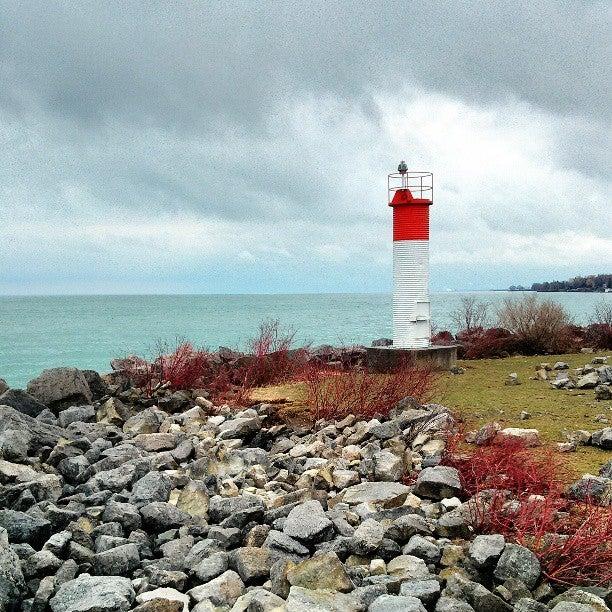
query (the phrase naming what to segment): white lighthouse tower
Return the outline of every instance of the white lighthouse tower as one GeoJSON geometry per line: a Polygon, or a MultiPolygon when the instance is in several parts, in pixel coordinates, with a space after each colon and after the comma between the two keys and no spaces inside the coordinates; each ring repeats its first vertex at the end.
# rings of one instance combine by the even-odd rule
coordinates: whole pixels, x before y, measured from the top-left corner
{"type": "Polygon", "coordinates": [[[429,209],[433,202],[433,176],[431,172],[409,171],[406,164],[403,160],[398,167],[398,172],[388,175],[388,202],[393,210],[393,348],[406,349],[422,349],[430,346],[431,330],[431,322],[429,290],[429,209]]]}

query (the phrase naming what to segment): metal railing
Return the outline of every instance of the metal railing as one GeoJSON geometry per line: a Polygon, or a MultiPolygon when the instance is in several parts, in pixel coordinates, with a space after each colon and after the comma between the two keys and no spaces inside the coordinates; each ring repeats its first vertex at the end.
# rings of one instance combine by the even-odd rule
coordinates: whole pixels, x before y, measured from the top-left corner
{"type": "Polygon", "coordinates": [[[417,171],[409,171],[405,173],[392,173],[388,175],[388,202],[390,204],[396,191],[403,189],[409,189],[415,199],[427,199],[433,201],[433,175],[431,172],[417,171]]]}

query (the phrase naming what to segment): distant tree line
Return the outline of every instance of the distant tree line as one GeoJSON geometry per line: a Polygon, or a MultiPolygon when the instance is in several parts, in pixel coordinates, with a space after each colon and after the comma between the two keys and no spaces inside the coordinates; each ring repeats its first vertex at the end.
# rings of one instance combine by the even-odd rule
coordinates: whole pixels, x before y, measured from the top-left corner
{"type": "Polygon", "coordinates": [[[603,292],[607,289],[612,287],[612,274],[601,274],[599,275],[592,275],[584,277],[576,277],[566,281],[556,281],[532,284],[531,290],[539,292],[603,292]]]}

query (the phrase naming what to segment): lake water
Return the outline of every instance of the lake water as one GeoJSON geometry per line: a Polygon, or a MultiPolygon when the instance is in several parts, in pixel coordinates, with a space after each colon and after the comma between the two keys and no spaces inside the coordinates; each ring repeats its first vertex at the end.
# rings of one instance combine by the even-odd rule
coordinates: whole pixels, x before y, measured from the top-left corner
{"type": "MultiPolygon", "coordinates": [[[[277,319],[285,326],[292,327],[299,342],[319,344],[369,344],[374,338],[391,336],[391,296],[387,294],[306,294],[302,295],[213,295],[0,297],[0,376],[12,386],[23,386],[44,368],[66,365],[108,372],[110,359],[132,353],[150,355],[157,340],[172,342],[177,338],[189,338],[195,345],[215,349],[220,345],[236,348],[243,348],[245,340],[254,336],[259,322],[265,319],[277,319]]],[[[612,301],[612,294],[557,293],[540,295],[562,303],[579,324],[587,322],[596,303],[604,299],[612,301]]],[[[432,317],[437,329],[451,329],[450,314],[466,293],[432,293],[432,317]]],[[[507,292],[480,292],[473,294],[495,306],[512,294],[507,292]]]]}

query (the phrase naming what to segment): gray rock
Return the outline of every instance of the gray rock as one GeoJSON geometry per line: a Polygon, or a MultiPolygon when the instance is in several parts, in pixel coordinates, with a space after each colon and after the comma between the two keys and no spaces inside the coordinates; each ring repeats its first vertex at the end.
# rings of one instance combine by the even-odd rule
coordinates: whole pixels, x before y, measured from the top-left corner
{"type": "Polygon", "coordinates": [[[284,612],[286,609],[284,600],[270,591],[260,587],[256,587],[248,592],[244,595],[238,598],[230,612],[248,612],[252,611],[261,612],[284,612]]]}
{"type": "Polygon", "coordinates": [[[160,420],[156,412],[151,409],[146,409],[128,418],[123,425],[122,429],[126,433],[130,433],[135,435],[144,434],[157,433],[160,425],[160,420]]]}
{"type": "Polygon", "coordinates": [[[495,565],[504,550],[505,542],[504,535],[494,534],[492,535],[479,535],[471,542],[468,553],[468,556],[477,568],[489,568],[495,565]]]}
{"type": "Polygon", "coordinates": [[[47,520],[19,511],[6,509],[0,511],[0,526],[6,530],[10,543],[28,543],[36,549],[40,548],[51,535],[51,523],[47,520]]]}
{"type": "Polygon", "coordinates": [[[454,468],[446,466],[427,467],[420,472],[415,485],[414,493],[417,495],[437,500],[457,496],[461,491],[461,485],[458,471],[454,468]]]}
{"type": "Polygon", "coordinates": [[[172,487],[171,479],[165,474],[153,471],[147,474],[133,484],[130,498],[130,502],[135,505],[146,504],[153,502],[167,502],[169,498],[172,487]]]}
{"type": "Polygon", "coordinates": [[[289,555],[293,556],[296,555],[300,557],[308,555],[309,551],[307,547],[284,533],[276,530],[271,530],[268,534],[264,543],[263,547],[289,555]]]}
{"type": "Polygon", "coordinates": [[[393,453],[383,449],[382,451],[375,453],[372,458],[373,466],[373,478],[378,481],[393,482],[398,481],[404,475],[404,463],[402,459],[393,453]]]}
{"type": "Polygon", "coordinates": [[[607,427],[593,433],[591,437],[591,443],[595,446],[597,446],[605,450],[612,450],[612,427],[607,427]]]}
{"type": "Polygon", "coordinates": [[[138,447],[148,452],[160,452],[166,450],[172,450],[176,447],[177,439],[173,433],[151,433],[147,434],[139,434],[134,438],[133,443],[138,447]]]}
{"type": "Polygon", "coordinates": [[[9,391],[9,386],[5,380],[1,378],[0,379],[0,398],[8,389],[9,391]]]}
{"type": "Polygon", "coordinates": [[[510,612],[513,608],[499,597],[491,592],[481,584],[469,581],[465,581],[463,592],[470,605],[474,608],[475,612],[510,612]]]}
{"type": "Polygon", "coordinates": [[[173,588],[163,587],[139,594],[136,599],[137,603],[144,604],[151,602],[150,607],[146,607],[139,612],[149,611],[150,612],[189,612],[189,605],[190,601],[188,596],[173,588]]]}
{"type": "Polygon", "coordinates": [[[428,563],[436,563],[440,560],[441,554],[440,548],[419,534],[412,536],[402,550],[402,554],[415,556],[424,560],[428,563]]]}
{"type": "Polygon", "coordinates": [[[252,584],[260,581],[262,582],[269,577],[272,560],[269,549],[254,547],[241,547],[232,551],[229,556],[229,566],[238,573],[240,577],[245,584],[252,584]]]}
{"type": "Polygon", "coordinates": [[[401,581],[410,580],[431,579],[431,575],[425,563],[422,559],[409,555],[401,555],[394,558],[387,563],[387,575],[395,577],[401,581]]]}
{"type": "Polygon", "coordinates": [[[30,556],[22,565],[22,569],[25,576],[29,578],[54,574],[61,566],[63,562],[54,554],[49,550],[41,550],[30,556]]]}
{"type": "Polygon", "coordinates": [[[81,404],[91,404],[93,397],[86,380],[81,371],[75,368],[64,367],[66,368],[54,368],[45,370],[36,378],[27,383],[27,392],[39,401],[54,410],[64,407],[81,404]]]}
{"type": "Polygon", "coordinates": [[[400,588],[400,595],[409,596],[419,599],[425,606],[431,606],[438,598],[440,594],[440,581],[433,579],[429,580],[419,580],[403,582],[400,588]]]}
{"type": "Polygon", "coordinates": [[[342,563],[334,552],[320,554],[305,560],[289,568],[287,572],[287,577],[289,584],[309,589],[326,589],[341,592],[346,592],[351,591],[354,587],[342,563]]]}
{"type": "Polygon", "coordinates": [[[128,575],[140,566],[140,556],[138,548],[136,544],[130,543],[96,554],[94,558],[94,567],[96,574],[109,576],[118,575],[128,575]]]}
{"type": "Polygon", "coordinates": [[[201,582],[208,582],[219,576],[227,570],[229,566],[229,555],[225,552],[216,552],[203,559],[193,568],[193,572],[201,582]]]}
{"type": "Polygon", "coordinates": [[[377,598],[368,608],[368,612],[427,612],[420,600],[415,597],[399,595],[391,595],[385,594],[377,598]]]}
{"type": "Polygon", "coordinates": [[[25,391],[20,389],[10,389],[3,392],[0,396],[0,405],[10,406],[19,412],[28,416],[35,417],[46,410],[46,406],[25,391]]]}
{"type": "Polygon", "coordinates": [[[354,550],[355,554],[368,556],[374,554],[378,549],[382,543],[385,533],[385,528],[381,523],[373,519],[367,519],[356,529],[353,536],[354,550]]]}
{"type": "Polygon", "coordinates": [[[171,504],[163,502],[152,502],[141,508],[140,512],[143,518],[145,525],[157,532],[159,532],[174,528],[178,528],[191,522],[191,517],[171,504]]]}
{"type": "Polygon", "coordinates": [[[252,417],[240,417],[225,421],[219,427],[219,439],[224,440],[234,438],[246,438],[253,435],[259,431],[261,427],[261,419],[257,416],[252,417]]]}
{"type": "Polygon", "coordinates": [[[283,528],[283,532],[290,537],[306,542],[312,543],[321,541],[325,539],[333,533],[333,523],[327,518],[319,501],[314,500],[305,502],[293,508],[287,517],[283,528]]]}
{"type": "Polygon", "coordinates": [[[237,599],[243,594],[244,588],[244,584],[237,573],[231,570],[228,570],[216,578],[205,584],[195,587],[188,592],[188,595],[198,602],[209,600],[216,606],[233,606],[237,599]]]}
{"type": "Polygon", "coordinates": [[[387,507],[394,507],[402,505],[410,491],[410,487],[397,482],[364,482],[350,487],[343,492],[342,497],[342,501],[350,505],[355,505],[363,503],[371,503],[387,507]]]}
{"type": "Polygon", "coordinates": [[[0,431],[6,431],[10,430],[21,431],[26,431],[30,434],[29,452],[35,452],[46,446],[49,447],[54,447],[62,437],[68,440],[73,440],[74,436],[68,430],[51,425],[49,425],[27,415],[23,414],[8,406],[4,406],[0,405],[0,431]]]}
{"type": "Polygon", "coordinates": [[[581,479],[571,485],[568,489],[568,496],[575,499],[582,500],[591,499],[597,504],[605,506],[612,505],[612,480],[604,477],[597,477],[590,475],[584,475],[581,479]]]}
{"type": "Polygon", "coordinates": [[[20,462],[25,462],[28,456],[28,452],[33,438],[27,430],[23,430],[5,429],[0,432],[0,457],[10,461],[20,462]]]}
{"type": "Polygon", "coordinates": [[[82,406],[74,406],[61,411],[58,416],[58,422],[61,427],[66,427],[74,422],[94,422],[96,414],[94,406],[88,405],[84,405],[82,406]]]}
{"type": "Polygon", "coordinates": [[[111,499],[105,506],[102,516],[102,520],[107,523],[115,522],[120,524],[125,530],[128,533],[141,527],[141,517],[137,507],[131,504],[119,502],[111,499]]]}
{"type": "Polygon", "coordinates": [[[576,388],[581,389],[589,389],[594,388],[598,385],[600,381],[599,376],[597,372],[591,372],[578,378],[576,382],[576,388]]]}
{"type": "MultiPolygon", "coordinates": [[[[569,602],[577,604],[587,605],[591,607],[597,612],[609,612],[609,609],[604,599],[597,594],[590,591],[588,587],[573,587],[559,594],[550,602],[550,606],[553,607],[562,602],[569,602]]],[[[602,592],[601,595],[606,596],[602,592]]],[[[610,599],[609,594],[607,599],[610,599]]]]}
{"type": "Polygon", "coordinates": [[[435,608],[435,612],[474,612],[474,608],[466,602],[455,598],[446,596],[442,596],[438,601],[435,608]]]}
{"type": "Polygon", "coordinates": [[[128,578],[115,576],[104,577],[82,574],[77,578],[62,584],[50,602],[52,612],[124,612],[130,610],[131,605],[135,598],[135,594],[131,582],[128,578]]]}
{"type": "Polygon", "coordinates": [[[605,478],[612,479],[612,460],[610,460],[601,467],[599,471],[599,476],[603,478],[605,478]]]}
{"type": "Polygon", "coordinates": [[[9,544],[8,533],[4,528],[0,528],[0,610],[17,599],[23,591],[25,587],[25,583],[20,564],[19,558],[9,544]]]}
{"type": "MultiPolygon", "coordinates": [[[[595,387],[594,393],[596,400],[600,401],[611,400],[612,398],[612,386],[608,384],[605,385],[601,384],[595,387]]],[[[0,396],[0,403],[2,403],[2,399],[0,396]]]]}
{"type": "Polygon", "coordinates": [[[514,606],[514,612],[548,612],[549,608],[544,604],[537,601],[528,597],[519,599],[514,606]]]}
{"type": "Polygon", "coordinates": [[[595,608],[590,605],[572,602],[560,602],[552,608],[552,612],[596,612],[595,608]]]}
{"type": "Polygon", "coordinates": [[[350,595],[334,591],[322,589],[312,590],[297,586],[292,586],[286,601],[287,605],[287,612],[362,612],[362,609],[354,598],[350,595]]]}
{"type": "Polygon", "coordinates": [[[508,543],[505,547],[497,563],[494,573],[495,578],[501,581],[507,580],[513,578],[521,580],[530,590],[534,588],[540,576],[541,570],[540,563],[535,554],[527,548],[514,544],[508,543]]]}

